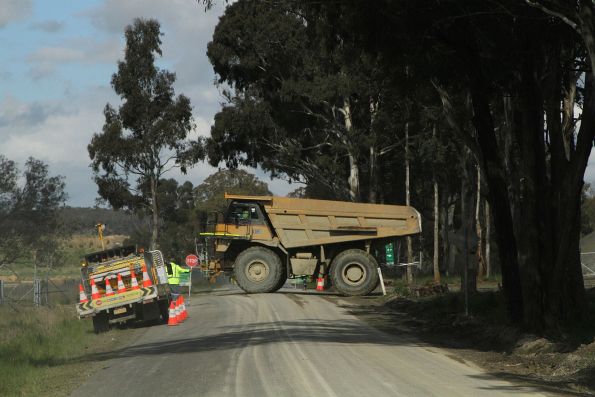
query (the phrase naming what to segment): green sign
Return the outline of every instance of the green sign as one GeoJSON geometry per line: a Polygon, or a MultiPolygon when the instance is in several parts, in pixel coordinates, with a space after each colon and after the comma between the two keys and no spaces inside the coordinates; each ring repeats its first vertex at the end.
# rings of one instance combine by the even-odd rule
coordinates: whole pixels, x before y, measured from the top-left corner
{"type": "Polygon", "coordinates": [[[192,273],[181,273],[179,276],[180,282],[180,286],[189,286],[191,277],[190,274],[192,273]]]}
{"type": "Polygon", "coordinates": [[[393,265],[395,264],[394,259],[394,247],[392,242],[385,245],[385,256],[386,264],[389,265],[393,265]]]}

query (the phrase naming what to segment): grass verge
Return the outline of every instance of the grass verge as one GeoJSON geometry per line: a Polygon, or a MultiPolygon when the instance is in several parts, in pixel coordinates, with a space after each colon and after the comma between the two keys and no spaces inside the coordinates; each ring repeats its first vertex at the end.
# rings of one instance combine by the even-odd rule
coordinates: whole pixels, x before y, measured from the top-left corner
{"type": "Polygon", "coordinates": [[[91,321],[79,320],[76,316],[71,305],[48,308],[23,308],[18,311],[6,306],[0,306],[0,396],[66,396],[94,369],[96,363],[90,358],[93,354],[113,349],[115,343],[122,340],[122,334],[118,335],[117,341],[113,332],[100,335],[94,335],[91,321]]]}

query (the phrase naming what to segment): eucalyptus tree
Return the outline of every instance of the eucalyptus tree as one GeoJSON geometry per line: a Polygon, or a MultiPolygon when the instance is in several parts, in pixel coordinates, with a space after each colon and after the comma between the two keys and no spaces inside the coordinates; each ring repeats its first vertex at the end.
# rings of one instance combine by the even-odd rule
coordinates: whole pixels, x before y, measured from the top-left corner
{"type": "Polygon", "coordinates": [[[0,154],[0,268],[4,266],[11,267],[17,260],[31,259],[33,252],[38,252],[38,259],[46,258],[55,254],[59,247],[58,239],[66,236],[68,231],[63,226],[58,212],[67,199],[64,178],[60,176],[51,176],[48,165],[37,159],[29,158],[21,172],[15,162],[0,154]]]}
{"type": "Polygon", "coordinates": [[[125,29],[126,46],[124,60],[118,62],[118,71],[112,76],[111,85],[123,102],[117,110],[108,103],[104,109],[105,122],[101,133],[94,134],[88,148],[100,198],[116,209],[123,208],[133,211],[149,214],[151,218],[151,247],[155,248],[158,241],[160,221],[158,193],[160,180],[171,168],[180,167],[183,171],[202,157],[202,148],[199,141],[192,142],[187,138],[194,127],[190,99],[183,95],[176,95],[173,86],[177,76],[173,73],[155,66],[155,56],[162,56],[160,24],[155,20],[137,19],[125,29]]]}

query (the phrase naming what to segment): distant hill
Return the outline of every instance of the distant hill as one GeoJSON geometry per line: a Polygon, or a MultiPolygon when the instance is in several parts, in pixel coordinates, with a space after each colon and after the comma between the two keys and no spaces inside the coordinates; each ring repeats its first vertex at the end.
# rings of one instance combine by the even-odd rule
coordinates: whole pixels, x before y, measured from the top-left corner
{"type": "Polygon", "coordinates": [[[86,235],[96,235],[95,225],[99,223],[106,224],[105,235],[131,235],[143,222],[137,216],[128,214],[121,211],[115,211],[110,209],[94,208],[66,207],[60,210],[60,214],[61,218],[73,234],[86,235]]]}

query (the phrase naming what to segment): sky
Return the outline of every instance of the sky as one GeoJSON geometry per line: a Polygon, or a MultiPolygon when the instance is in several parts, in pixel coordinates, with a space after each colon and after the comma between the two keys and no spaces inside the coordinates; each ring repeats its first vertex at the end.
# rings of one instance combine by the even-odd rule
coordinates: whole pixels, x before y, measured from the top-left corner
{"type": "MultiPolygon", "coordinates": [[[[98,187],[93,183],[87,147],[94,133],[100,132],[104,121],[102,111],[107,102],[117,107],[121,103],[110,85],[111,76],[117,70],[117,61],[123,59],[125,27],[138,17],[156,19],[161,23],[163,56],[158,61],[158,66],[175,72],[178,78],[174,86],[177,94],[183,93],[191,99],[196,126],[193,136],[208,136],[215,115],[224,100],[214,82],[216,77],[206,55],[206,49],[219,18],[223,13],[223,1],[218,1],[213,9],[206,11],[202,3],[196,0],[0,0],[0,153],[22,166],[28,157],[32,156],[49,164],[51,174],[64,176],[69,197],[67,204],[71,206],[94,206],[98,187]]],[[[196,186],[218,169],[200,162],[185,175],[176,171],[166,175],[182,181],[189,180],[196,186]]],[[[281,180],[272,180],[260,170],[248,169],[269,184],[269,188],[275,195],[284,195],[298,187],[281,180]]]]}

